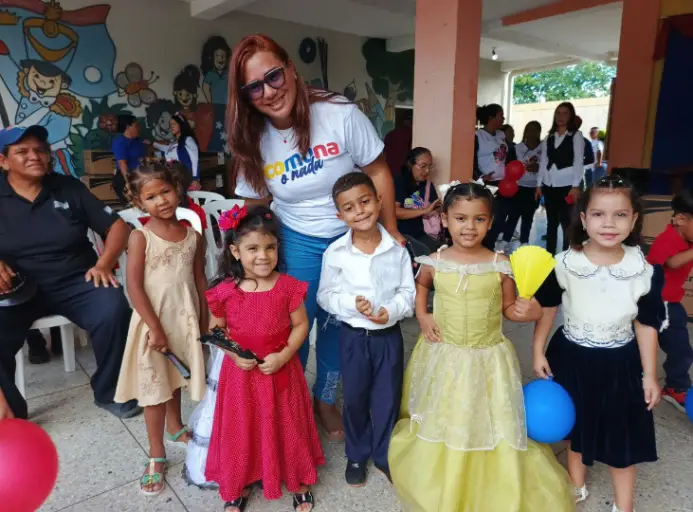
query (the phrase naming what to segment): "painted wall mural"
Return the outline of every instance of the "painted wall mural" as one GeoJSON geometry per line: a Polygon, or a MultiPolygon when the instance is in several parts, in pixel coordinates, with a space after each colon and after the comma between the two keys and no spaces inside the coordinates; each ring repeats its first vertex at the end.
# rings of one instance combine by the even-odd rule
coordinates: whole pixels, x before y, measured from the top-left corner
{"type": "MultiPolygon", "coordinates": [[[[397,104],[411,104],[413,100],[414,68],[414,50],[410,50],[396,53],[387,51],[385,39],[367,39],[362,48],[362,52],[366,62],[366,70],[371,80],[371,84],[366,83],[367,97],[357,100],[362,110],[366,113],[382,138],[395,127],[395,110],[397,104]],[[378,96],[385,99],[386,104],[382,105],[378,96]]],[[[353,82],[345,90],[345,96],[350,87],[356,88],[353,82]]],[[[350,89],[349,93],[356,96],[350,89]]]]}
{"type": "Polygon", "coordinates": [[[3,8],[0,12],[0,77],[12,101],[6,102],[0,97],[0,116],[3,126],[13,124],[26,126],[36,124],[46,127],[49,133],[49,141],[55,157],[55,171],[61,173],[76,176],[80,173],[70,143],[73,124],[84,115],[84,101],[101,100],[118,90],[114,79],[115,48],[105,24],[110,6],[99,5],[72,11],[63,11],[58,1],[22,0],[3,1],[3,8]]]}
{"type": "MultiPolygon", "coordinates": [[[[161,82],[158,72],[133,60],[123,67],[116,68],[116,43],[111,37],[107,25],[111,5],[101,4],[74,10],[64,9],[58,0],[1,0],[0,5],[0,122],[1,126],[38,124],[47,128],[55,162],[55,172],[78,177],[84,174],[82,152],[86,150],[109,150],[115,134],[119,114],[132,113],[139,118],[144,129],[143,137],[166,144],[173,140],[169,125],[172,114],[180,111],[194,127],[202,152],[229,152],[224,127],[231,47],[223,37],[214,34],[202,44],[199,62],[182,63],[169,88],[161,82]]],[[[384,40],[370,39],[362,47],[370,82],[364,82],[363,87],[354,80],[343,88],[343,94],[356,103],[372,122],[381,137],[394,127],[395,105],[399,102],[411,102],[413,95],[413,52],[387,53],[384,40]]],[[[325,75],[309,81],[310,85],[322,88],[325,84],[325,75]]]]}
{"type": "Polygon", "coordinates": [[[223,36],[212,36],[202,45],[200,62],[185,65],[175,77],[170,90],[170,98],[161,98],[151,86],[160,79],[155,70],[145,69],[140,63],[131,62],[122,69],[115,69],[116,45],[106,28],[110,5],[97,5],[75,10],[64,10],[58,0],[5,0],[0,8],[0,88],[0,121],[2,126],[39,124],[47,127],[51,147],[55,157],[55,172],[76,176],[83,176],[82,150],[109,149],[116,132],[118,114],[133,113],[141,119],[145,138],[166,144],[173,140],[169,125],[172,114],[180,111],[193,125],[202,151],[215,152],[227,151],[224,124],[230,48],[223,36]]]}

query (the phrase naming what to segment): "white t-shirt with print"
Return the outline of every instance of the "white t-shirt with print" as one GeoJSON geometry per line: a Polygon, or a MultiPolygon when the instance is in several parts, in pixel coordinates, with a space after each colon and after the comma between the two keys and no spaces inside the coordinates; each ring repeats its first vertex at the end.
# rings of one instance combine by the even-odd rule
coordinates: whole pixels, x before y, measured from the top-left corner
{"type": "MultiPolygon", "coordinates": [[[[278,131],[268,120],[260,144],[267,187],[274,200],[273,209],[285,226],[300,233],[321,238],[330,238],[346,232],[347,226],[336,217],[337,212],[332,199],[332,189],[337,179],[344,175],[374,162],[383,151],[384,145],[370,121],[354,104],[344,103],[318,102],[311,105],[311,148],[305,158],[299,154],[293,130],[278,131]]],[[[236,195],[253,199],[260,197],[240,175],[236,185],[236,195]]]]}
{"type": "Polygon", "coordinates": [[[505,173],[505,168],[508,151],[508,147],[505,139],[505,135],[501,130],[497,130],[494,136],[484,129],[479,129],[476,133],[478,143],[477,160],[480,171],[482,175],[492,175],[492,180],[496,181],[504,179],[505,173]]]}
{"type": "Polygon", "coordinates": [[[537,163],[537,172],[532,173],[527,171],[525,172],[518,182],[518,186],[536,188],[538,183],[538,165],[541,161],[541,153],[542,145],[540,142],[535,149],[530,149],[524,142],[520,142],[515,146],[517,159],[525,164],[525,166],[533,162],[537,163]]]}

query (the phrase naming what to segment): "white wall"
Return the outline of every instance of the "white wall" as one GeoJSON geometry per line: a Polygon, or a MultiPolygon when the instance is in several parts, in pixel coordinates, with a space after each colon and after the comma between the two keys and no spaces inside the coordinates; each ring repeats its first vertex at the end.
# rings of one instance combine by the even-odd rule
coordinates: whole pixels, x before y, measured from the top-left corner
{"type": "Polygon", "coordinates": [[[492,60],[480,59],[478,88],[477,101],[478,105],[484,105],[494,103],[502,105],[502,101],[504,81],[504,74],[501,70],[501,64],[492,60]]]}

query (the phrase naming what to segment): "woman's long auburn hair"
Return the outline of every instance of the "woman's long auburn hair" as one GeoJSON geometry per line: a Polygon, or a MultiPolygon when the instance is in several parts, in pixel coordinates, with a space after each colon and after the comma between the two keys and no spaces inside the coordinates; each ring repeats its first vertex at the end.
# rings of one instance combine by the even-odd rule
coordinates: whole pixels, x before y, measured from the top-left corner
{"type": "MultiPolygon", "coordinates": [[[[265,129],[266,116],[258,111],[242,93],[245,66],[250,58],[259,51],[273,53],[285,65],[286,80],[295,80],[297,90],[295,103],[291,113],[292,125],[300,154],[305,157],[311,147],[310,138],[310,105],[317,102],[332,101],[342,97],[336,93],[310,87],[298,76],[286,50],[266,35],[258,34],[244,37],[233,50],[229,66],[229,88],[226,125],[232,159],[231,176],[233,184],[241,171],[248,184],[257,192],[263,194],[266,190],[264,171],[264,164],[260,149],[260,140],[265,129]]],[[[343,103],[350,102],[344,97],[343,103]]]]}

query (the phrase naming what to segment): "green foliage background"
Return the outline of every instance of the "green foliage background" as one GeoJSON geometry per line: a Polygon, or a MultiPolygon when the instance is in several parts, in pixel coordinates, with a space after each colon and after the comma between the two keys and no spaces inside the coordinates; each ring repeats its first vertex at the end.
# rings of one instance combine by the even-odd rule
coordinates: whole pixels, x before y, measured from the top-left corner
{"type": "Polygon", "coordinates": [[[607,64],[598,62],[584,62],[579,64],[514,77],[514,104],[521,104],[569,100],[587,98],[601,97],[609,95],[611,83],[616,74],[616,67],[607,64]]]}

